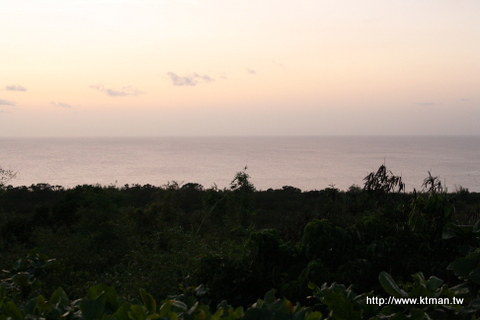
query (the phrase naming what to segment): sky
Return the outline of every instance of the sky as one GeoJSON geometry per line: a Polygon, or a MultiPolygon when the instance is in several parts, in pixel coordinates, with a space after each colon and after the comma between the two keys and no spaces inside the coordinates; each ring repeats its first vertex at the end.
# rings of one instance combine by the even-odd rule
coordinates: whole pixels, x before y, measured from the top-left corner
{"type": "Polygon", "coordinates": [[[0,137],[143,136],[346,135],[480,135],[480,0],[341,0],[257,0],[0,0],[0,137]]]}

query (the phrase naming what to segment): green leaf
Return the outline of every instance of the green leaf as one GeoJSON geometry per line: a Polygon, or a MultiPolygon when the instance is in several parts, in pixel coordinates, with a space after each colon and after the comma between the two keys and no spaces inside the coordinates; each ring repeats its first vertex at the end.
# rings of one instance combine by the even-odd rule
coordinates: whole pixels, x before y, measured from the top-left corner
{"type": "Polygon", "coordinates": [[[33,314],[38,315],[42,313],[44,311],[48,309],[49,304],[45,304],[45,298],[41,295],[39,296],[29,300],[24,306],[23,311],[27,314],[33,314]]]}
{"type": "Polygon", "coordinates": [[[312,290],[315,290],[313,289],[317,288],[317,285],[312,282],[309,282],[308,284],[308,288],[312,290]]]}
{"type": "Polygon", "coordinates": [[[121,299],[118,295],[113,286],[107,286],[104,291],[106,296],[106,307],[110,308],[110,313],[112,313],[118,309],[120,307],[121,303],[121,299]]]}
{"type": "Polygon", "coordinates": [[[125,302],[112,314],[112,318],[114,318],[118,320],[128,320],[130,319],[128,313],[130,310],[130,304],[126,302],[125,302]]]}
{"type": "Polygon", "coordinates": [[[276,291],[277,290],[273,289],[269,291],[265,294],[264,300],[267,304],[271,304],[275,302],[276,301],[276,297],[275,296],[276,291]]]}
{"type": "Polygon", "coordinates": [[[15,303],[12,301],[11,301],[4,304],[3,309],[4,312],[7,317],[12,319],[13,320],[23,320],[24,318],[23,314],[22,313],[15,303]]]}
{"type": "Polygon", "coordinates": [[[470,273],[468,277],[469,279],[477,284],[480,284],[480,269],[478,268],[476,268],[470,273]]]}
{"type": "Polygon", "coordinates": [[[0,283],[0,308],[2,307],[3,301],[6,298],[7,294],[6,286],[2,283],[0,283]]]}
{"type": "Polygon", "coordinates": [[[187,314],[191,315],[192,314],[195,312],[199,304],[198,300],[196,303],[194,303],[192,307],[191,306],[189,310],[188,310],[187,314]]]}
{"type": "Polygon", "coordinates": [[[139,290],[141,298],[143,302],[143,304],[150,313],[155,313],[157,308],[157,305],[155,300],[152,295],[151,295],[144,290],[145,289],[141,289],[139,290]]]}
{"type": "Polygon", "coordinates": [[[204,285],[203,284],[199,285],[199,286],[195,288],[195,295],[198,296],[202,296],[208,293],[208,288],[204,285]]]}
{"type": "Polygon", "coordinates": [[[480,220],[479,220],[474,224],[473,228],[473,232],[475,232],[475,233],[480,231],[480,220]]]}
{"type": "Polygon", "coordinates": [[[205,320],[207,317],[207,312],[204,311],[206,310],[200,309],[194,314],[194,319],[197,320],[205,320]]]}
{"type": "Polygon", "coordinates": [[[97,284],[99,285],[91,286],[89,289],[87,294],[87,298],[92,299],[94,299],[104,292],[106,291],[107,285],[105,284],[97,284]]]}
{"type": "Polygon", "coordinates": [[[331,291],[319,300],[328,306],[328,308],[334,319],[341,319],[358,320],[362,319],[361,314],[361,310],[355,310],[355,303],[346,299],[345,293],[338,290],[335,291],[331,291]]]}
{"type": "Polygon", "coordinates": [[[211,320],[216,320],[221,319],[219,318],[223,315],[224,311],[223,308],[220,308],[212,315],[211,320]]]}
{"type": "Polygon", "coordinates": [[[446,240],[456,237],[456,232],[454,230],[450,229],[444,229],[442,233],[442,239],[445,240],[446,240]]]}
{"type": "Polygon", "coordinates": [[[460,284],[450,288],[449,291],[450,291],[456,296],[460,297],[464,297],[470,294],[470,290],[468,286],[468,283],[464,282],[460,284]]]}
{"type": "Polygon", "coordinates": [[[187,306],[186,304],[180,301],[174,301],[173,303],[173,307],[178,308],[176,309],[180,309],[181,312],[186,311],[188,307],[187,306]]]}
{"type": "Polygon", "coordinates": [[[398,287],[398,286],[393,279],[387,272],[383,271],[379,274],[379,279],[380,283],[386,292],[391,295],[397,297],[406,297],[408,296],[406,292],[398,287]]]}
{"type": "Polygon", "coordinates": [[[313,312],[309,314],[305,319],[306,320],[321,320],[322,318],[322,313],[318,312],[313,312]]]}
{"type": "Polygon", "coordinates": [[[159,313],[160,316],[163,317],[167,316],[169,314],[172,307],[174,301],[172,300],[168,300],[164,302],[160,308],[159,313]]]}
{"type": "Polygon", "coordinates": [[[139,305],[133,305],[130,307],[130,311],[128,313],[129,318],[132,320],[144,320],[146,319],[146,315],[144,307],[139,305]]]}
{"type": "Polygon", "coordinates": [[[441,279],[435,276],[431,276],[427,281],[427,288],[429,291],[434,292],[443,285],[444,281],[441,279]]]}
{"type": "Polygon", "coordinates": [[[63,310],[64,309],[68,306],[70,305],[70,301],[68,297],[63,289],[59,287],[52,294],[50,298],[50,302],[56,307],[63,310]]]}
{"type": "Polygon", "coordinates": [[[474,267],[475,267],[473,263],[469,258],[461,257],[462,258],[458,258],[453,262],[449,265],[447,269],[452,270],[455,274],[463,279],[467,279],[470,273],[474,267]]]}
{"type": "Polygon", "coordinates": [[[239,319],[244,316],[244,312],[242,307],[237,307],[239,308],[236,308],[234,312],[231,315],[235,317],[232,319],[239,319]]]}
{"type": "Polygon", "coordinates": [[[426,288],[426,281],[424,276],[422,272],[419,272],[414,274],[413,273],[412,277],[416,284],[422,285],[421,286],[426,288]]]}
{"type": "Polygon", "coordinates": [[[21,288],[25,288],[32,284],[31,282],[32,276],[32,275],[26,272],[18,272],[11,278],[14,283],[19,287],[21,288]]]}
{"type": "Polygon", "coordinates": [[[81,300],[80,305],[80,310],[82,311],[83,317],[83,318],[87,320],[92,319],[96,319],[101,318],[104,312],[105,306],[106,296],[104,292],[103,292],[94,299],[88,299],[86,298],[81,300]]]}

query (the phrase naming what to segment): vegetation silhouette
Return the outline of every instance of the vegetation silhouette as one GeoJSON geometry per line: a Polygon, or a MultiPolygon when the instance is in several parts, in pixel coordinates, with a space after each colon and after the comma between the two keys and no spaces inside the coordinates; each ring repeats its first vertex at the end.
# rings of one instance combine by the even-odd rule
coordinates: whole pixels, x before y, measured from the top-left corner
{"type": "Polygon", "coordinates": [[[13,187],[4,183],[15,176],[6,170],[0,172],[5,178],[0,190],[0,270],[4,270],[0,287],[0,319],[48,318],[91,319],[107,318],[132,319],[359,319],[411,318],[461,319],[479,315],[480,297],[479,264],[480,258],[480,194],[460,188],[450,194],[429,171],[420,191],[405,192],[403,181],[383,165],[378,170],[365,176],[363,188],[354,185],[344,192],[332,186],[323,190],[305,191],[289,186],[274,190],[256,190],[246,170],[237,172],[228,188],[205,188],[199,184],[170,182],[163,186],[139,185],[111,186],[83,185],[68,189],[47,184],[13,187]],[[441,303],[396,306],[367,303],[370,298],[386,298],[390,296],[401,298],[434,297],[441,303]],[[464,299],[461,304],[442,303],[454,297],[464,299]]]}

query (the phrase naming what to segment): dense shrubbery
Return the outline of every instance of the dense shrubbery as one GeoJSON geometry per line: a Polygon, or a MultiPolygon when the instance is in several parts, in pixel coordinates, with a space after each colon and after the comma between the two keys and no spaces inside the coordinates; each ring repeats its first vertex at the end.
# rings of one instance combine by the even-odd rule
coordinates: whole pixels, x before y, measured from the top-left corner
{"type": "MultiPolygon", "coordinates": [[[[75,300],[70,299],[62,288],[57,288],[47,299],[43,295],[27,298],[33,291],[41,286],[39,276],[58,267],[55,260],[47,260],[45,256],[35,253],[17,261],[12,268],[12,276],[0,282],[0,320],[47,319],[107,319],[130,320],[163,319],[169,320],[186,319],[198,320],[207,319],[293,319],[297,320],[346,319],[456,319],[475,318],[479,311],[480,299],[470,290],[468,280],[452,288],[435,276],[426,279],[422,272],[412,275],[413,282],[404,283],[401,288],[387,272],[381,272],[378,279],[384,291],[389,297],[371,292],[358,295],[349,287],[335,283],[329,285],[325,284],[320,287],[310,282],[308,286],[312,293],[310,306],[303,306],[299,303],[293,304],[287,298],[275,298],[275,290],[268,291],[263,300],[259,299],[245,310],[241,307],[233,308],[224,300],[212,308],[208,303],[208,288],[203,285],[184,288],[180,294],[167,297],[158,304],[155,298],[144,290],[140,288],[138,297],[130,298],[118,295],[114,287],[103,284],[90,287],[87,291],[86,296],[75,300]],[[397,303],[387,303],[391,298],[398,299],[397,303]],[[421,299],[430,301],[432,303],[423,303],[421,299]],[[419,303],[411,303],[414,298],[419,303]]],[[[465,270],[465,262],[455,261],[452,268],[465,270]]]]}
{"type": "Polygon", "coordinates": [[[395,320],[407,316],[414,319],[433,318],[462,318],[478,312],[480,280],[480,223],[476,223],[480,212],[480,195],[461,188],[458,192],[447,193],[436,178],[428,175],[421,192],[404,193],[401,179],[381,165],[378,171],[366,176],[364,189],[353,186],[346,192],[332,187],[318,191],[304,192],[288,185],[278,190],[257,191],[245,172],[238,172],[228,189],[205,189],[200,185],[170,183],[162,187],[127,185],[121,188],[85,185],[70,189],[45,184],[22,187],[0,186],[0,269],[6,270],[0,292],[0,319],[20,319],[41,317],[55,319],[61,316],[82,319],[106,318],[139,319],[164,317],[170,319],[348,319],[388,318],[395,313],[395,320]],[[385,297],[389,294],[401,297],[464,297],[463,305],[381,306],[366,303],[366,297],[385,297]],[[274,299],[272,289],[279,295],[300,303],[295,307],[286,298],[274,299]],[[244,309],[232,309],[223,300],[244,309]],[[270,293],[252,306],[266,292],[270,293]]]}

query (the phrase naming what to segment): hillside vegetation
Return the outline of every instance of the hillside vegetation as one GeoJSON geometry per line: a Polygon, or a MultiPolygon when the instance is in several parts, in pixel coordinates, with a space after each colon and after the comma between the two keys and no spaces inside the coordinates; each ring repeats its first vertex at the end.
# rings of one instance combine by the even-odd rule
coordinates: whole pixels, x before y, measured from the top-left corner
{"type": "Polygon", "coordinates": [[[345,191],[330,187],[323,190],[303,191],[289,185],[277,190],[257,191],[246,171],[237,172],[228,189],[207,188],[195,183],[180,184],[172,182],[160,187],[145,185],[106,186],[84,185],[69,189],[46,184],[18,187],[6,185],[15,173],[0,169],[0,270],[0,320],[49,319],[311,319],[473,319],[480,314],[480,195],[462,188],[448,193],[438,179],[429,174],[418,191],[406,193],[401,179],[383,166],[365,177],[363,187],[353,186],[345,191]],[[417,303],[407,300],[392,302],[392,297],[400,299],[417,299],[417,303]]]}

